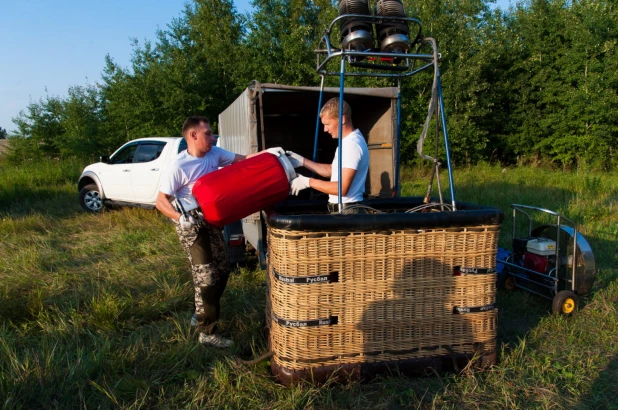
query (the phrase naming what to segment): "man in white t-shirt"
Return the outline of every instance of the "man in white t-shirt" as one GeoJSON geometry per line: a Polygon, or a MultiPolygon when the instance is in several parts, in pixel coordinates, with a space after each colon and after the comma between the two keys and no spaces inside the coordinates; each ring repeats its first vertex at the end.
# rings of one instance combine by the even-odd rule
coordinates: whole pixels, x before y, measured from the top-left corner
{"type": "Polygon", "coordinates": [[[195,315],[193,321],[199,332],[199,342],[217,347],[227,347],[232,345],[232,341],[223,337],[216,332],[216,323],[219,318],[220,308],[220,299],[226,286],[230,272],[228,264],[225,245],[221,229],[204,222],[202,214],[196,210],[184,215],[173,206],[172,200],[183,203],[186,211],[198,206],[192,195],[192,187],[200,177],[219,168],[258,154],[239,155],[215,146],[216,139],[211,129],[207,117],[194,116],[186,119],[183,125],[182,133],[187,143],[187,150],[180,153],[172,163],[167,166],[163,173],[156,202],[157,209],[173,221],[180,241],[184,248],[190,261],[195,291],[195,315]]]}
{"type": "MultiPolygon", "coordinates": [[[[343,100],[342,131],[342,165],[341,176],[342,202],[344,210],[362,201],[365,188],[365,183],[369,167],[369,154],[366,142],[360,131],[354,128],[351,119],[351,107],[343,100]]],[[[302,166],[324,177],[329,177],[330,181],[306,177],[300,174],[292,182],[292,194],[297,195],[301,190],[311,187],[321,192],[329,194],[329,212],[338,213],[338,147],[331,164],[316,163],[290,151],[287,152],[294,167],[302,166]]],[[[320,112],[320,118],[324,126],[324,131],[330,134],[334,139],[338,139],[339,121],[339,98],[331,98],[322,108],[320,112]]]]}

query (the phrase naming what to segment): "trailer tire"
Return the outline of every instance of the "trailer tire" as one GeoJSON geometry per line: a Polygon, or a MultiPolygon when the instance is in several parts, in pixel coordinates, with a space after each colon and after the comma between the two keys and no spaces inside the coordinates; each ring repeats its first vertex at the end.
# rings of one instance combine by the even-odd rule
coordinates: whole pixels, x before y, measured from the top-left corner
{"type": "Polygon", "coordinates": [[[555,295],[552,301],[552,313],[557,314],[570,315],[577,310],[578,297],[575,293],[569,290],[562,290],[555,295]]]}

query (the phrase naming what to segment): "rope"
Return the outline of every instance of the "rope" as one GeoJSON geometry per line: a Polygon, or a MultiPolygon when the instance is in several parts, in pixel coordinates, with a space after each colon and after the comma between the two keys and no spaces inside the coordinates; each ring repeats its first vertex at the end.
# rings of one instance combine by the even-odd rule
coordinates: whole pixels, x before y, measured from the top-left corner
{"type": "Polygon", "coordinates": [[[271,351],[270,351],[252,360],[243,360],[239,358],[236,358],[235,361],[239,364],[245,365],[248,366],[255,365],[273,356],[275,352],[271,351]]]}
{"type": "MultiPolygon", "coordinates": [[[[438,54],[436,40],[430,37],[424,38],[420,47],[426,44],[430,44],[432,48],[433,54],[434,74],[430,101],[428,109],[428,113],[421,134],[417,143],[417,151],[421,158],[433,162],[431,176],[428,184],[424,202],[429,202],[434,179],[437,181],[441,210],[445,209],[439,177],[439,171],[440,163],[437,158],[438,154],[438,142],[439,128],[438,119],[439,115],[438,96],[438,54]],[[435,157],[423,153],[423,147],[428,134],[429,127],[435,114],[436,120],[436,135],[435,139],[436,147],[435,157]]],[[[454,210],[451,206],[449,210],[454,210]]]]}
{"type": "Polygon", "coordinates": [[[437,112],[438,94],[437,82],[438,84],[437,69],[438,61],[437,44],[434,38],[428,37],[423,40],[421,46],[428,43],[432,46],[433,52],[434,71],[433,82],[430,101],[428,109],[428,113],[424,124],[422,132],[417,143],[417,151],[422,158],[431,161],[437,162],[437,159],[423,153],[423,147],[433,115],[437,112]]]}
{"type": "Polygon", "coordinates": [[[427,209],[438,207],[442,210],[445,208],[450,211],[452,211],[453,210],[452,205],[443,203],[437,203],[433,202],[435,203],[429,203],[420,205],[414,208],[405,211],[405,213],[412,213],[421,211],[421,212],[427,209]]]}

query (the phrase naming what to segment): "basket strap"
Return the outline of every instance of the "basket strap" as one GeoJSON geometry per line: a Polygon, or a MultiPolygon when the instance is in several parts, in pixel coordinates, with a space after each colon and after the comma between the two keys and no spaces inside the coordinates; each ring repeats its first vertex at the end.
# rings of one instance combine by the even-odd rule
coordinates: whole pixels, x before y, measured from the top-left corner
{"type": "Polygon", "coordinates": [[[462,274],[464,275],[469,274],[481,275],[486,274],[491,274],[496,273],[496,271],[495,267],[493,268],[466,267],[459,266],[455,266],[453,269],[455,275],[458,276],[462,274]]]}
{"type": "Polygon", "coordinates": [[[273,269],[273,274],[276,279],[284,283],[291,284],[302,284],[325,283],[330,283],[339,282],[339,272],[332,272],[328,274],[312,276],[286,276],[281,274],[274,270],[273,269]]]}
{"type": "Polygon", "coordinates": [[[465,307],[455,306],[453,309],[453,314],[479,313],[488,311],[496,309],[496,305],[497,304],[493,303],[487,305],[471,307],[465,307]]]}
{"type": "Polygon", "coordinates": [[[285,327],[293,327],[298,328],[327,326],[334,325],[338,323],[338,316],[330,316],[329,318],[309,320],[289,320],[278,317],[276,314],[273,314],[273,320],[277,323],[285,327]]]}

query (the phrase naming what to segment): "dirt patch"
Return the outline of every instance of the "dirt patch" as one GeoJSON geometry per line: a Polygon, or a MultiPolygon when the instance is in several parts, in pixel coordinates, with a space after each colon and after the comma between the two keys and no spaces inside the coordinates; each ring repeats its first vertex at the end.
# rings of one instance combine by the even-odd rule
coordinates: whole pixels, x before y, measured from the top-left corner
{"type": "Polygon", "coordinates": [[[8,140],[6,139],[0,139],[0,155],[2,155],[7,149],[8,144],[8,140]]]}

